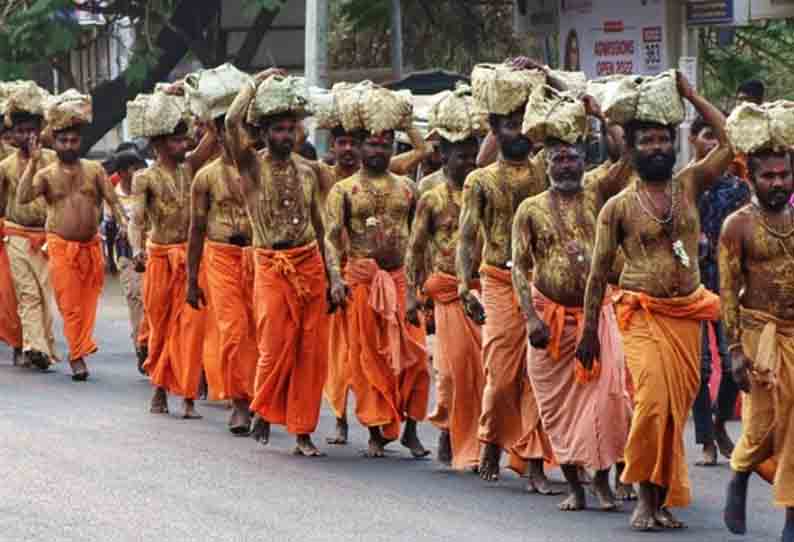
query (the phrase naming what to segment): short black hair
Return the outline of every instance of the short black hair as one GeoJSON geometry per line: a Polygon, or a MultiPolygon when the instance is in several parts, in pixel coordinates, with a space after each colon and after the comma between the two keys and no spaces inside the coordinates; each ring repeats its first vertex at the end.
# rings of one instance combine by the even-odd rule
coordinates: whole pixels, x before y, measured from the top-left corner
{"type": "Polygon", "coordinates": [[[11,113],[10,117],[11,117],[12,126],[23,123],[30,122],[34,122],[39,124],[40,127],[43,122],[43,116],[35,114],[25,111],[16,111],[11,113]]]}
{"type": "Polygon", "coordinates": [[[469,138],[456,142],[450,141],[443,137],[439,137],[439,143],[440,149],[442,156],[446,157],[452,152],[459,146],[470,144],[474,144],[479,146],[479,140],[474,136],[470,136],[469,138]]]}
{"type": "Polygon", "coordinates": [[[671,125],[665,125],[660,123],[634,120],[632,120],[625,125],[624,128],[626,144],[629,149],[635,149],[637,131],[651,129],[667,129],[670,135],[672,142],[675,143],[676,137],[676,127],[671,125]]]}
{"type": "Polygon", "coordinates": [[[283,112],[260,118],[258,122],[258,125],[261,129],[266,130],[268,129],[270,125],[274,124],[282,120],[289,119],[293,119],[297,122],[301,119],[297,114],[289,112],[283,112]]]}
{"type": "Polygon", "coordinates": [[[748,155],[748,161],[747,161],[749,177],[751,181],[755,181],[755,176],[760,166],[760,161],[769,158],[788,158],[790,165],[791,163],[791,152],[784,150],[767,148],[748,155]]]}
{"type": "Polygon", "coordinates": [[[317,153],[316,149],[312,143],[307,140],[302,143],[298,152],[299,155],[308,160],[315,161],[317,160],[317,153]]]}
{"type": "Polygon", "coordinates": [[[702,116],[698,115],[692,123],[690,129],[690,133],[692,137],[697,137],[701,131],[707,128],[711,128],[711,125],[707,124],[705,120],[702,116]]]}
{"type": "Polygon", "coordinates": [[[737,94],[741,93],[761,101],[765,100],[765,84],[761,81],[756,79],[752,79],[742,83],[737,90],[737,94]]]}
{"type": "Polygon", "coordinates": [[[360,143],[366,138],[367,134],[365,130],[361,129],[357,129],[352,131],[346,131],[342,125],[338,125],[330,130],[331,134],[334,139],[347,136],[351,137],[360,143]]]}
{"type": "Polygon", "coordinates": [[[217,132],[221,132],[225,130],[225,126],[226,114],[222,114],[213,119],[217,132]]]}
{"type": "Polygon", "coordinates": [[[130,167],[139,166],[145,166],[146,162],[137,152],[128,150],[117,154],[114,158],[114,170],[116,171],[129,169],[130,167]]]}
{"type": "Polygon", "coordinates": [[[167,134],[158,135],[151,138],[151,142],[154,143],[162,141],[171,136],[178,135],[186,135],[188,132],[188,126],[186,122],[182,120],[175,126],[171,133],[167,134]]]}
{"type": "Polygon", "coordinates": [[[81,123],[66,127],[62,129],[53,131],[53,136],[56,137],[62,134],[70,132],[75,132],[82,137],[83,133],[83,129],[85,126],[85,124],[81,123]]]}
{"type": "Polygon", "coordinates": [[[126,141],[121,143],[116,147],[115,152],[116,154],[121,153],[127,151],[138,151],[138,146],[134,142],[126,141]]]}

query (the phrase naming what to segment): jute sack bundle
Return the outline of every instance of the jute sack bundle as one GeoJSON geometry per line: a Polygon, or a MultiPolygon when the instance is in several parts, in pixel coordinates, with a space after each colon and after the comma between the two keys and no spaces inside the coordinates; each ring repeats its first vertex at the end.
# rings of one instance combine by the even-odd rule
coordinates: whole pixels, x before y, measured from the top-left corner
{"type": "Polygon", "coordinates": [[[15,113],[23,112],[44,117],[47,102],[50,97],[50,93],[32,81],[15,81],[8,83],[7,91],[7,99],[5,105],[5,123],[7,127],[12,127],[11,116],[15,113]]]}
{"type": "Polygon", "coordinates": [[[482,108],[491,114],[507,115],[523,106],[527,101],[532,91],[535,87],[546,84],[546,74],[540,70],[519,70],[503,64],[477,64],[472,71],[472,83],[473,95],[482,108]]]}
{"type": "Polygon", "coordinates": [[[751,153],[764,149],[788,149],[794,146],[794,102],[782,100],[761,105],[743,103],[735,109],[727,119],[726,128],[729,138],[736,151],[743,153],[751,153]]]}
{"type": "Polygon", "coordinates": [[[474,136],[480,136],[486,133],[488,129],[486,112],[474,99],[471,92],[471,88],[467,85],[460,85],[453,91],[445,91],[431,108],[428,115],[428,139],[438,136],[453,143],[463,141],[474,136]]]}
{"type": "Polygon", "coordinates": [[[374,86],[360,95],[362,99],[360,107],[361,120],[364,130],[374,134],[395,130],[406,130],[413,125],[413,107],[410,91],[394,91],[380,87],[374,86]]]}
{"type": "Polygon", "coordinates": [[[134,101],[127,102],[127,119],[129,132],[132,137],[154,137],[172,134],[180,122],[186,121],[186,110],[184,97],[158,92],[151,94],[139,94],[134,101]]]}
{"type": "Polygon", "coordinates": [[[562,93],[549,86],[540,86],[535,88],[529,98],[521,131],[532,141],[541,142],[549,138],[559,139],[570,144],[574,144],[587,133],[587,117],[585,107],[582,101],[577,99],[568,93],[562,93]]]}
{"type": "Polygon", "coordinates": [[[92,99],[90,95],[85,95],[80,93],[74,89],[69,89],[63,93],[52,97],[49,100],[45,116],[48,128],[53,131],[63,130],[70,127],[83,124],[91,124],[93,118],[92,113],[92,99]]]}
{"type": "Polygon", "coordinates": [[[566,84],[567,88],[567,92],[576,97],[579,97],[585,94],[587,90],[587,83],[588,81],[585,73],[580,71],[576,72],[553,69],[549,71],[549,76],[552,76],[560,80],[566,84]]]}
{"type": "Polygon", "coordinates": [[[312,96],[315,122],[318,128],[331,129],[341,126],[347,131],[352,131],[363,129],[361,106],[363,102],[363,94],[375,85],[370,81],[363,81],[358,83],[350,83],[344,82],[336,83],[329,92],[323,95],[312,96]]]}
{"type": "Polygon", "coordinates": [[[233,101],[242,87],[249,84],[253,81],[252,77],[228,62],[213,69],[203,70],[187,75],[184,81],[184,85],[188,109],[196,117],[201,120],[211,120],[226,114],[233,101]]]}
{"type": "Polygon", "coordinates": [[[655,76],[612,76],[588,82],[587,93],[593,96],[599,103],[603,112],[611,121],[622,124],[632,121],[652,122],[667,125],[681,124],[685,117],[685,110],[683,102],[678,92],[676,73],[673,69],[655,76]]]}
{"type": "Polygon", "coordinates": [[[254,125],[259,125],[264,117],[285,113],[290,113],[300,117],[310,116],[312,112],[311,105],[305,79],[301,77],[274,75],[259,83],[255,96],[249,105],[247,113],[247,123],[254,125]]]}

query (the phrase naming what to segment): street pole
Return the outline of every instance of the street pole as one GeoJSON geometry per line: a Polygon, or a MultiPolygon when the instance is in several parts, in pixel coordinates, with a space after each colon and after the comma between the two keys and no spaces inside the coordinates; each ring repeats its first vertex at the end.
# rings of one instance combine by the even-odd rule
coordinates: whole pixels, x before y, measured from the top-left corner
{"type": "MultiPolygon", "coordinates": [[[[328,0],[306,0],[305,47],[305,76],[307,87],[328,88],[328,0]]],[[[318,131],[312,126],[309,131],[309,137],[312,139],[319,156],[326,154],[328,147],[328,135],[323,131],[318,131]]]]}
{"type": "Polygon", "coordinates": [[[402,28],[401,0],[391,0],[391,50],[392,76],[394,80],[398,80],[402,78],[403,64],[402,47],[403,49],[402,28]]]}

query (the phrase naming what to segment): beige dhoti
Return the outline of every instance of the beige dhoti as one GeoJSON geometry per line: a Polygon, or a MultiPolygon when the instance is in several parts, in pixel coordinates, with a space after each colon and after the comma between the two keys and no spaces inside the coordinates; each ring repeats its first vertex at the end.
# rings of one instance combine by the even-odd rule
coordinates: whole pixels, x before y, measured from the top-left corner
{"type": "Polygon", "coordinates": [[[47,254],[42,250],[45,240],[44,230],[22,227],[6,220],[5,230],[8,240],[6,244],[13,283],[17,299],[19,315],[22,325],[24,351],[37,351],[49,356],[54,361],[58,360],[53,331],[52,303],[53,295],[49,275],[47,254]]]}
{"type": "Polygon", "coordinates": [[[121,257],[118,264],[120,284],[127,303],[129,317],[131,328],[131,337],[134,348],[138,348],[141,343],[138,339],[140,328],[144,315],[144,310],[142,289],[143,273],[136,271],[134,262],[130,259],[125,257],[121,257]]]}

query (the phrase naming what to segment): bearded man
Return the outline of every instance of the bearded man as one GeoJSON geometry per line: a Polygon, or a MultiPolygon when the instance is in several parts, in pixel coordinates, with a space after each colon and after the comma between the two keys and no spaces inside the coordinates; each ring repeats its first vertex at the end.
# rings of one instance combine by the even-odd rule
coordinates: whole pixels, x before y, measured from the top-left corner
{"type": "Polygon", "coordinates": [[[668,509],[689,505],[690,492],[683,440],[685,423],[699,386],[700,322],[718,318],[719,299],[701,286],[697,255],[699,232],[697,197],[723,173],[733,156],[724,128],[725,119],[719,110],[695,92],[683,76],[677,73],[678,94],[690,102],[714,130],[720,143],[704,159],[689,166],[674,176],[674,126],[636,119],[626,125],[626,142],[640,180],[607,202],[599,215],[594,253],[585,298],[585,324],[577,356],[586,368],[599,357],[599,326],[609,273],[619,247],[627,257],[620,281],[621,292],[616,309],[623,336],[626,359],[635,388],[633,417],[625,454],[626,466],[622,479],[624,483],[640,483],[639,503],[631,519],[631,527],[640,531],[683,527],[668,509]]]}

